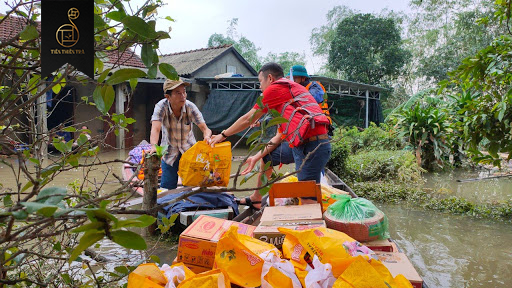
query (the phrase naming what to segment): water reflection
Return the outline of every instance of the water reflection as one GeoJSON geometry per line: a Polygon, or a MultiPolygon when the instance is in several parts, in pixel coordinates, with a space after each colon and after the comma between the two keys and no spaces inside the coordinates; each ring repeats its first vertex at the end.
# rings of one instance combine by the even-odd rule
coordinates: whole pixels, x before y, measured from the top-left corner
{"type": "Polygon", "coordinates": [[[390,222],[390,234],[409,257],[415,267],[430,287],[510,287],[512,266],[512,249],[508,246],[512,241],[512,230],[510,224],[492,221],[476,219],[470,217],[445,214],[420,210],[414,208],[395,205],[379,205],[386,214],[390,222]]]}
{"type": "Polygon", "coordinates": [[[427,179],[425,186],[431,188],[443,195],[460,197],[476,203],[501,202],[512,199],[512,177],[507,177],[465,182],[457,182],[457,180],[480,178],[488,177],[494,175],[484,171],[459,171],[458,170],[448,173],[435,173],[422,175],[427,179]]]}

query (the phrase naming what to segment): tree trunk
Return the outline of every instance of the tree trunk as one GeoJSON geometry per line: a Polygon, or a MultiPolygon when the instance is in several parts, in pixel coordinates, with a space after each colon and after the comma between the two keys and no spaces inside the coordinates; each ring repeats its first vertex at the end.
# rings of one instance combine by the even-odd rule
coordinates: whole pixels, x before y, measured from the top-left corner
{"type": "MultiPolygon", "coordinates": [[[[144,191],[142,209],[147,211],[155,207],[157,202],[157,190],[159,186],[158,179],[158,172],[160,168],[160,159],[155,153],[153,155],[145,159],[144,164],[144,191]]],[[[143,230],[143,235],[146,236],[154,235],[154,233],[157,227],[157,223],[156,222],[143,230]]],[[[157,210],[150,214],[156,218],[157,216],[157,210]]]]}

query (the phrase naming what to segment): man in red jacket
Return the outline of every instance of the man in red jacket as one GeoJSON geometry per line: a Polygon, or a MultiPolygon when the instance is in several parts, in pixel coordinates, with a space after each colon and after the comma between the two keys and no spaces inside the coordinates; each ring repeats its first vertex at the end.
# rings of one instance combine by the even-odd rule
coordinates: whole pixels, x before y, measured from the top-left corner
{"type": "Polygon", "coordinates": [[[263,95],[263,108],[257,104],[247,113],[241,117],[227,129],[212,137],[209,142],[211,145],[224,141],[227,137],[242,131],[248,127],[271,109],[277,110],[288,122],[280,124],[278,131],[264,150],[248,158],[246,162],[248,166],[241,174],[246,174],[251,171],[259,160],[278,146],[282,140],[288,141],[292,147],[293,155],[298,172],[297,176],[299,181],[314,180],[319,184],[321,173],[329,159],[331,152],[331,145],[329,141],[328,130],[329,121],[315,100],[304,86],[284,78],[283,68],[278,63],[267,63],[260,69],[258,77],[263,95]]]}

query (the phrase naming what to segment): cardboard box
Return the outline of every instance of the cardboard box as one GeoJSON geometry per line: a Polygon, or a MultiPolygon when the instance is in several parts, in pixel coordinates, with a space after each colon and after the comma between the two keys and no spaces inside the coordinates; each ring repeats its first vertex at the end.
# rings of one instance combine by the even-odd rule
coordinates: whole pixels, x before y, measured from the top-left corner
{"type": "Polygon", "coordinates": [[[254,238],[270,243],[279,248],[281,247],[285,237],[285,235],[280,233],[277,228],[282,227],[295,230],[303,230],[321,227],[326,227],[325,221],[322,220],[322,213],[320,204],[307,204],[309,205],[281,206],[276,206],[266,207],[264,211],[259,224],[254,231],[254,238]]]}
{"type": "Polygon", "coordinates": [[[375,252],[381,262],[387,267],[391,274],[395,277],[399,274],[402,274],[405,278],[409,280],[414,288],[422,288],[423,282],[422,278],[420,276],[409,260],[407,256],[403,253],[395,252],[397,253],[379,252],[375,252]]]}
{"type": "Polygon", "coordinates": [[[205,215],[202,215],[196,220],[180,235],[178,247],[177,261],[185,263],[187,266],[191,264],[192,265],[212,269],[214,261],[217,243],[224,233],[233,225],[238,227],[238,233],[253,236],[253,231],[257,227],[232,221],[217,218],[205,215]]]}
{"type": "MultiPolygon", "coordinates": [[[[211,268],[208,268],[195,265],[191,264],[185,264],[184,262],[184,265],[190,269],[193,272],[197,274],[205,272],[211,270],[211,268]]],[[[179,263],[177,260],[177,257],[173,259],[172,265],[179,263]]]]}
{"type": "Polygon", "coordinates": [[[186,227],[192,224],[199,216],[203,215],[207,215],[209,216],[228,220],[233,218],[234,214],[233,209],[230,207],[223,209],[202,210],[194,211],[190,211],[180,212],[179,215],[179,220],[180,224],[186,227]]]}
{"type": "Polygon", "coordinates": [[[399,252],[395,250],[392,242],[388,239],[384,239],[382,240],[377,240],[366,242],[362,242],[362,244],[366,246],[372,250],[372,251],[391,252],[399,252]]]}

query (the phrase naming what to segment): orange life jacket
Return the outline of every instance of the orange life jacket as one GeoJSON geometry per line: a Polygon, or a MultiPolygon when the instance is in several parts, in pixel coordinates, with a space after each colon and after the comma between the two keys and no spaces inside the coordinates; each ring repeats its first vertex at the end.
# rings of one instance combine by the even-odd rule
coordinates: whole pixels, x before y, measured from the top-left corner
{"type": "Polygon", "coordinates": [[[324,100],[321,104],[320,102],[319,105],[323,112],[327,117],[330,123],[331,124],[332,124],[332,120],[330,116],[329,107],[328,103],[327,102],[327,93],[325,87],[318,81],[312,81],[306,86],[306,88],[309,92],[309,89],[313,82],[316,82],[323,90],[325,94],[324,100]]]}
{"type": "MultiPolygon", "coordinates": [[[[142,168],[140,169],[138,174],[137,177],[139,180],[144,180],[144,164],[143,166],[145,159],[145,152],[146,151],[142,150],[142,159],[141,157],[140,163],[142,166],[142,168]]],[[[160,178],[162,174],[162,170],[160,167],[158,174],[158,175],[160,178]]]]}
{"type": "Polygon", "coordinates": [[[298,146],[304,141],[304,137],[310,129],[314,129],[316,125],[330,125],[329,121],[311,94],[303,86],[299,84],[284,78],[282,78],[272,83],[271,85],[283,85],[282,89],[287,89],[286,93],[290,93],[292,98],[288,101],[279,105],[276,110],[280,111],[282,116],[288,120],[288,122],[280,124],[280,130],[283,134],[283,139],[289,142],[290,146],[294,147],[298,146]]]}

